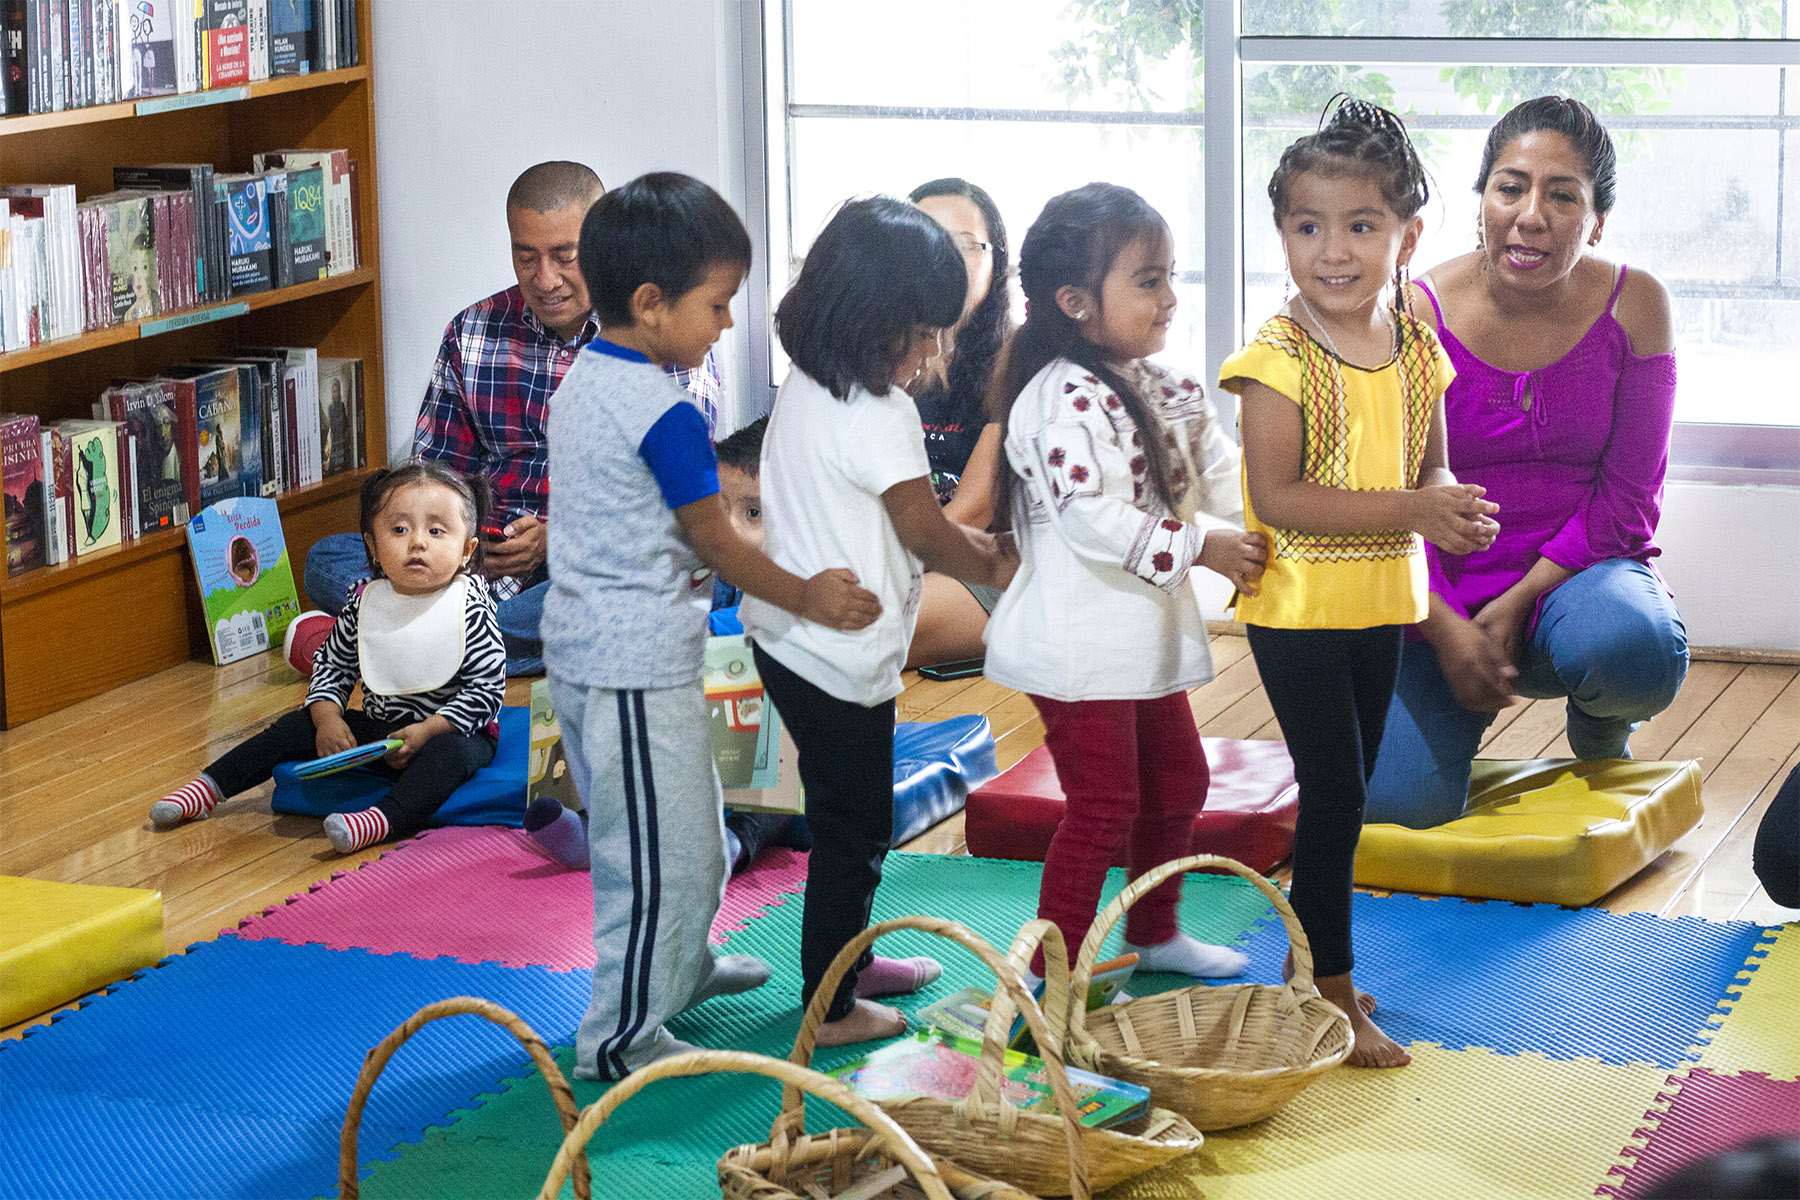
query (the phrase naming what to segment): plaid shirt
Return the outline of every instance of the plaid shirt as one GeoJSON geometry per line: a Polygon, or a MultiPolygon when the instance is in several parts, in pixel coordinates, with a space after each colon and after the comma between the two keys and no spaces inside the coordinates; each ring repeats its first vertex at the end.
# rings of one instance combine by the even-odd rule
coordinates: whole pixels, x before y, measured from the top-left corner
{"type": "MultiPolygon", "coordinates": [[[[545,327],[526,303],[517,285],[466,308],[448,323],[415,428],[414,452],[417,457],[439,461],[468,475],[486,475],[494,492],[496,516],[502,524],[520,516],[547,517],[549,504],[546,435],[547,403],[581,348],[599,333],[599,322],[591,312],[577,336],[565,342],[545,327]]],[[[693,395],[705,418],[711,436],[723,388],[711,353],[697,370],[668,372],[693,395]]]]}

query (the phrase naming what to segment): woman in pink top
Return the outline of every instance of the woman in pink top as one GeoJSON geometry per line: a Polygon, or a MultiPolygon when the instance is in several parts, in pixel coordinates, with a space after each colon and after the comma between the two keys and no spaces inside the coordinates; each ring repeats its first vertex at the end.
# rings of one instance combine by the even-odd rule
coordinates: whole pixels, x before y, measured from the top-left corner
{"type": "Polygon", "coordinates": [[[1490,548],[1461,557],[1429,550],[1432,584],[1429,616],[1406,646],[1364,818],[1424,828],[1457,818],[1465,806],[1472,762],[1484,731],[1513,695],[1568,698],[1567,733],[1580,758],[1628,757],[1631,730],[1670,704],[1687,672],[1686,629],[1652,564],[1673,413],[1675,373],[1668,292],[1654,277],[1593,256],[1614,198],[1616,162],[1611,138],[1583,103],[1546,96],[1516,106],[1490,131],[1476,188],[1481,198],[1477,249],[1435,267],[1412,288],[1417,312],[1433,321],[1458,373],[1445,397],[1450,467],[1461,481],[1485,486],[1502,530],[1490,548]]]}

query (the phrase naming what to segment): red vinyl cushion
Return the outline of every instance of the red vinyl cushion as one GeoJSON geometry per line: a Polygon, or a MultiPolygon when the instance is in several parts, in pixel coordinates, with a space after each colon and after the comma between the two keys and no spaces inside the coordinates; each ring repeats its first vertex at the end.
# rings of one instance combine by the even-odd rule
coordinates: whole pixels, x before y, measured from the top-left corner
{"type": "MultiPolygon", "coordinates": [[[[1197,816],[1188,852],[1226,855],[1262,872],[1270,871],[1290,855],[1297,812],[1297,789],[1290,757],[1281,741],[1202,738],[1212,778],[1203,810],[1197,816]]],[[[965,812],[965,836],[969,852],[975,856],[1043,861],[1066,802],[1047,747],[1039,747],[1001,775],[970,793],[965,812]]],[[[1126,866],[1127,847],[1122,847],[1113,865],[1126,866]]],[[[1182,852],[1171,848],[1170,858],[1182,852]]]]}

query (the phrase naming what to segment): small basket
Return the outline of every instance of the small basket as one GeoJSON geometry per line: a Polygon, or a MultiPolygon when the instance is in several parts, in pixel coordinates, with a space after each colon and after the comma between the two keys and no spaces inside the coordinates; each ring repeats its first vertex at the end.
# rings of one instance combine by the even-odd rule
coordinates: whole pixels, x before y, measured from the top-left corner
{"type": "MultiPolygon", "coordinates": [[[[473,997],[456,997],[428,1005],[418,1011],[368,1053],[347,1109],[340,1145],[339,1200],[359,1200],[357,1138],[363,1111],[377,1078],[398,1048],[424,1025],[444,1017],[467,1014],[479,1016],[506,1029],[518,1039],[542,1073],[566,1133],[575,1128],[580,1115],[571,1088],[548,1049],[531,1028],[514,1013],[487,1000],[473,997]]],[[[588,1167],[584,1158],[575,1169],[573,1191],[578,1200],[589,1200],[591,1192],[588,1167]]]]}
{"type": "Polygon", "coordinates": [[[1245,1125],[1273,1114],[1321,1074],[1342,1062],[1353,1047],[1349,1017],[1319,994],[1313,984],[1313,963],[1307,938],[1286,898],[1272,883],[1234,859],[1201,854],[1164,863],[1135,879],[1098,915],[1080,949],[1071,985],[1073,996],[1085,997],[1100,947],[1115,923],[1135,902],[1174,873],[1203,868],[1221,868],[1249,880],[1271,901],[1288,934],[1295,971],[1287,984],[1198,985],[1087,1011],[1084,1004],[1070,1005],[1067,1056],[1074,1065],[1150,1087],[1155,1102],[1183,1114],[1200,1130],[1212,1131],[1245,1125]]]}
{"type": "Polygon", "coordinates": [[[959,923],[923,916],[907,916],[872,925],[847,944],[828,967],[804,1017],[790,1061],[809,1065],[816,1035],[830,1001],[851,963],[879,937],[899,929],[920,929],[963,944],[994,971],[999,982],[985,1028],[977,1077],[968,1097],[954,1102],[929,1096],[876,1102],[939,1160],[1041,1196],[1073,1196],[1080,1200],[1200,1148],[1202,1136],[1180,1115],[1157,1108],[1123,1126],[1097,1130],[1081,1125],[1061,1058],[1063,1010],[1068,991],[1064,962],[1068,961],[1060,933],[1047,921],[1035,920],[1024,926],[1006,958],[987,942],[959,923]],[[1001,1099],[1000,1078],[1015,1006],[1023,1013],[1045,1063],[1057,1109],[1056,1114],[1022,1111],[1001,1099]],[[1041,941],[1052,977],[1051,1014],[1048,1020],[1025,988],[1019,973],[1041,941]]]}
{"type": "MultiPolygon", "coordinates": [[[[867,1124],[866,1129],[832,1129],[820,1135],[785,1135],[785,1107],[770,1144],[729,1149],[718,1162],[719,1189],[726,1200],[805,1200],[848,1191],[865,1200],[953,1200],[946,1178],[909,1136],[877,1107],[835,1079],[782,1060],[742,1051],[700,1050],[660,1059],[626,1077],[580,1114],[558,1151],[540,1193],[541,1200],[555,1200],[570,1172],[585,1169],[587,1143],[615,1109],[647,1085],[660,1079],[726,1072],[761,1074],[781,1081],[803,1113],[802,1091],[829,1101],[867,1124]]],[[[967,1197],[987,1197],[992,1193],[973,1191],[967,1197]]]]}

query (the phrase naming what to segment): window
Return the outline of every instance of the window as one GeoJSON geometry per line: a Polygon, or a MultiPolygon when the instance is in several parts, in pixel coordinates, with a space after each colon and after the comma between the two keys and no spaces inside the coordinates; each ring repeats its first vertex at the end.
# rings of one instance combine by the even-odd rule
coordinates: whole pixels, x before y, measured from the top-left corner
{"type": "Polygon", "coordinates": [[[1006,215],[1014,246],[1049,195],[1094,178],[1134,186],[1165,214],[1175,233],[1183,306],[1168,356],[1210,370],[1281,301],[1284,274],[1264,188],[1280,149],[1315,126],[1324,100],[1340,89],[1381,101],[1405,115],[1433,177],[1433,196],[1417,266],[1427,267],[1472,247],[1477,202],[1472,187],[1486,130],[1514,102],[1547,92],[1579,96],[1605,119],[1621,152],[1618,202],[1606,225],[1602,253],[1658,275],[1674,293],[1680,375],[1677,451],[1702,459],[1749,455],[1754,466],[1800,466],[1800,181],[1800,16],[1791,0],[1509,0],[1169,0],[1152,6],[1129,0],[915,0],[899,24],[884,9],[832,0],[790,0],[767,7],[773,293],[835,204],[852,193],[905,190],[928,178],[959,173],[988,188],[1006,215]],[[1208,184],[1242,202],[1207,205],[1208,184]],[[1207,38],[1236,20],[1241,36],[1207,38]],[[1234,152],[1207,163],[1207,145],[1234,152]]]}

